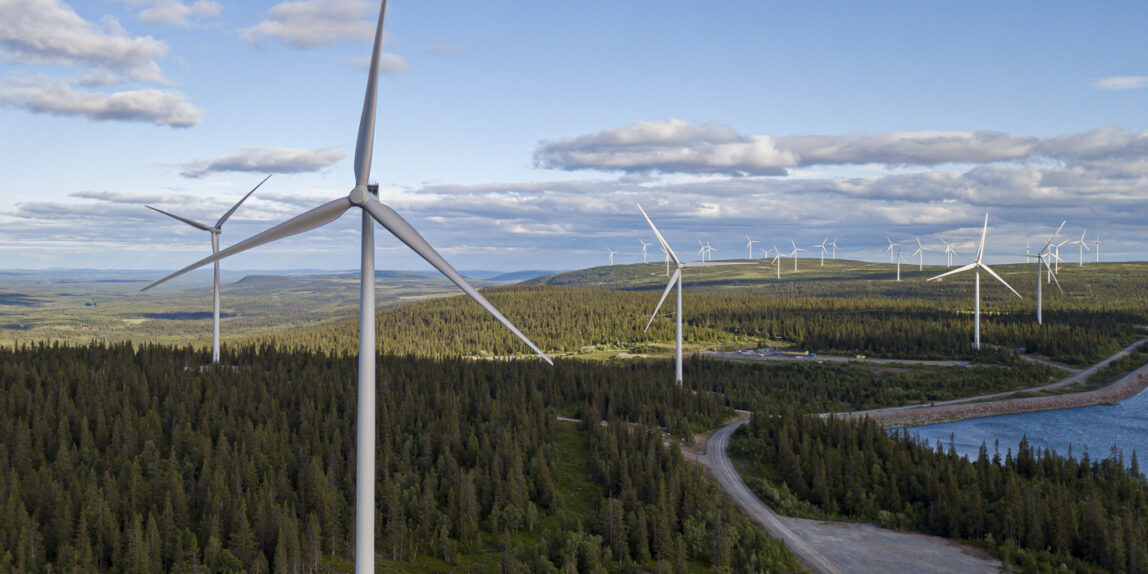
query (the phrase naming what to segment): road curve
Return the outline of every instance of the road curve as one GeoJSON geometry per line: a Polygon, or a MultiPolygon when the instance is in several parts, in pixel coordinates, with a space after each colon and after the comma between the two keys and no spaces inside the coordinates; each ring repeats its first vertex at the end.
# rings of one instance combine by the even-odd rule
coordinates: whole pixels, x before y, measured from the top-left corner
{"type": "MultiPolygon", "coordinates": [[[[837,566],[788,527],[784,519],[777,514],[752,493],[736,471],[726,453],[730,437],[736,428],[748,421],[742,420],[726,426],[715,432],[707,442],[707,451],[708,465],[719,484],[752,519],[764,527],[771,536],[781,539],[792,552],[815,573],[824,574],[845,574],[837,566]]],[[[699,457],[698,462],[707,463],[699,457]]]]}

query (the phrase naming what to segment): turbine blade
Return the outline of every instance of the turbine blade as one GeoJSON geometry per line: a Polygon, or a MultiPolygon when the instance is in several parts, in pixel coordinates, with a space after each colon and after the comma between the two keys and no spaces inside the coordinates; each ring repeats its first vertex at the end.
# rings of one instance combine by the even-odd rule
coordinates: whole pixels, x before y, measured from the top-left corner
{"type": "Polygon", "coordinates": [[[1048,258],[1042,258],[1043,263],[1047,269],[1049,274],[1062,294],[1064,293],[1063,289],[1059,283],[1059,281],[1048,260],[1048,258]]]}
{"type": "Polygon", "coordinates": [[[980,262],[979,266],[999,281],[1020,298],[1024,298],[997,274],[988,266],[980,262]]]}
{"type": "Polygon", "coordinates": [[[228,211],[218,220],[215,227],[217,228],[221,227],[238,208],[262,185],[272,176],[270,174],[258,184],[241,199],[228,211]]]}
{"type": "Polygon", "coordinates": [[[528,346],[541,358],[549,364],[553,364],[551,359],[528,338],[475,289],[404,219],[391,208],[373,199],[369,200],[361,206],[380,224],[448,278],[505,326],[528,346]]]}
{"type": "Polygon", "coordinates": [[[986,236],[987,234],[988,212],[986,212],[984,226],[982,232],[981,240],[978,248],[977,255],[975,260],[978,264],[982,259],[986,236]]]}
{"type": "Polygon", "coordinates": [[[204,231],[211,231],[210,227],[204,224],[164,211],[154,207],[144,205],[148,208],[194,227],[204,231]]]}
{"type": "Polygon", "coordinates": [[[976,263],[972,263],[965,266],[959,268],[928,279],[930,281],[937,280],[947,276],[952,275],[972,269],[978,265],[976,263]]]}
{"type": "Polygon", "coordinates": [[[357,140],[354,167],[356,179],[356,187],[365,189],[368,183],[371,167],[375,126],[376,107],[381,45],[386,7],[386,0],[382,0],[374,41],[371,61],[357,140]]]}
{"type": "Polygon", "coordinates": [[[338,218],[352,205],[348,198],[344,197],[324,204],[278,225],[220,251],[214,255],[204,258],[145,287],[140,291],[146,291],[167,281],[207,264],[267,243],[307,231],[326,224],[338,218]]]}
{"type": "Polygon", "coordinates": [[[681,268],[676,269],[661,297],[643,332],[648,331],[661,306],[672,289],[681,274],[681,268]]]}
{"type": "Polygon", "coordinates": [[[645,218],[655,234],[656,237],[666,252],[674,261],[677,265],[681,265],[680,261],[669,246],[667,242],[653,223],[644,210],[640,205],[636,203],[638,208],[645,218]]]}

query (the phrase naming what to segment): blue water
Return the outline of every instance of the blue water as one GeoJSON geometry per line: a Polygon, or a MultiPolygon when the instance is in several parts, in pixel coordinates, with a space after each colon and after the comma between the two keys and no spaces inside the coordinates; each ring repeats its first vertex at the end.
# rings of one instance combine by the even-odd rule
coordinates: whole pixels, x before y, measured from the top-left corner
{"type": "Polygon", "coordinates": [[[1142,392],[1136,396],[1111,406],[1093,406],[1059,410],[997,416],[909,428],[910,432],[928,440],[933,447],[939,439],[948,450],[951,435],[957,452],[974,460],[982,443],[986,444],[990,458],[994,451],[994,441],[999,439],[999,450],[1002,460],[1010,448],[1015,456],[1022,436],[1026,435],[1033,448],[1054,449],[1059,455],[1068,455],[1070,444],[1073,458],[1079,459],[1086,448],[1093,461],[1107,458],[1113,445],[1123,452],[1126,464],[1130,462],[1132,451],[1136,452],[1142,471],[1148,465],[1143,457],[1148,456],[1148,392],[1142,392]]]}

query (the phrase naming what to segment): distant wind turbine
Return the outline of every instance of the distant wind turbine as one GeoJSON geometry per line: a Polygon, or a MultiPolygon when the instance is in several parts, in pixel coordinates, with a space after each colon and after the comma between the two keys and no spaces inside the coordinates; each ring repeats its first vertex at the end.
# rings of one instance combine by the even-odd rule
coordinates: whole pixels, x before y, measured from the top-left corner
{"type": "Polygon", "coordinates": [[[988,213],[986,213],[984,225],[980,242],[974,262],[970,264],[929,279],[929,281],[939,280],[944,277],[970,270],[974,270],[975,276],[975,318],[974,345],[976,349],[980,350],[980,270],[983,269],[1007,287],[1020,298],[1022,296],[982,261],[987,231],[988,213]]]}
{"type": "MultiPolygon", "coordinates": [[[[211,235],[212,251],[213,255],[219,252],[219,240],[222,226],[230,217],[259,187],[272,176],[268,175],[227,211],[212,227],[159,209],[149,205],[144,206],[201,230],[208,231],[211,235]]],[[[218,259],[214,263],[213,329],[212,362],[217,364],[220,359],[220,265],[218,259]]]]}
{"type": "Polygon", "coordinates": [[[609,256],[609,265],[614,265],[614,256],[617,252],[618,251],[608,248],[609,256]]]}
{"type": "Polygon", "coordinates": [[[1026,258],[1033,258],[1037,260],[1037,318],[1038,324],[1042,324],[1042,264],[1048,271],[1048,277],[1056,282],[1057,287],[1063,294],[1063,290],[1055,276],[1049,263],[1049,259],[1051,254],[1050,247],[1066,223],[1064,220],[1038,254],[1034,255],[1026,253],[1026,258]]]}
{"type": "Polygon", "coordinates": [[[940,240],[945,244],[945,252],[947,263],[947,267],[952,267],[952,261],[954,255],[960,255],[956,251],[952,244],[948,242],[943,239],[940,240]]]}
{"type": "Polygon", "coordinates": [[[902,245],[898,243],[894,243],[887,235],[887,239],[889,246],[885,249],[889,252],[890,258],[890,263],[894,263],[894,254],[895,248],[902,245]]]}
{"type": "Polygon", "coordinates": [[[637,204],[638,208],[650,226],[665,252],[671,257],[676,265],[676,269],[654,311],[645,329],[647,332],[649,328],[669,293],[676,285],[677,289],[675,328],[676,341],[675,346],[675,381],[677,385],[681,385],[683,377],[682,360],[683,331],[682,324],[682,272],[684,268],[697,267],[750,264],[743,262],[699,262],[683,263],[676,256],[664,238],[641,206],[637,204]]]}
{"type": "Polygon", "coordinates": [[[644,264],[648,263],[647,256],[647,247],[654,244],[652,243],[648,243],[642,240],[639,240],[642,246],[642,250],[643,262],[644,264]]]}
{"type": "Polygon", "coordinates": [[[901,281],[901,264],[904,260],[901,249],[898,249],[896,256],[896,281],[899,282],[901,281]]]}
{"type": "Polygon", "coordinates": [[[782,254],[774,243],[773,248],[775,256],[772,262],[776,267],[777,278],[780,279],[780,274],[781,260],[782,254]]]}
{"type": "Polygon", "coordinates": [[[819,244],[812,245],[820,249],[820,266],[824,267],[824,257],[827,252],[827,245],[828,239],[827,237],[819,244]]]}
{"type": "Polygon", "coordinates": [[[1072,244],[1079,245],[1079,267],[1083,267],[1083,252],[1086,250],[1092,251],[1087,245],[1085,240],[1086,230],[1082,232],[1080,240],[1074,241],[1070,243],[1072,244]]]}
{"type": "Polygon", "coordinates": [[[832,259],[836,261],[836,249],[838,248],[837,243],[837,238],[836,236],[830,244],[832,248],[832,259]]]}
{"type": "Polygon", "coordinates": [[[793,251],[789,254],[793,258],[794,264],[794,271],[797,272],[798,256],[798,252],[805,252],[806,250],[797,247],[794,241],[790,240],[793,247],[793,251]]]}
{"type": "Polygon", "coordinates": [[[1100,259],[1100,248],[1101,242],[1099,232],[1097,232],[1096,237],[1094,241],[1095,251],[1094,249],[1095,255],[1095,262],[1099,263],[1100,259]]]}
{"type": "Polygon", "coordinates": [[[928,251],[933,249],[923,246],[919,238],[920,237],[916,237],[916,242],[918,246],[917,251],[912,255],[919,255],[919,271],[923,271],[923,257],[924,251],[928,251]]]}
{"type": "Polygon", "coordinates": [[[748,234],[745,235],[747,242],[747,259],[752,259],[752,248],[753,244],[758,242],[749,238],[748,234]]]}
{"type": "Polygon", "coordinates": [[[373,219],[384,227],[452,281],[511,331],[547,363],[552,361],[477,291],[400,215],[377,199],[369,184],[375,126],[377,88],[386,0],[382,0],[380,8],[362,113],[359,126],[354,164],[355,186],[347,196],[326,203],[186,267],[144,288],[145,290],[201,266],[270,242],[308,231],[334,221],[353,206],[362,210],[358,384],[356,456],[355,547],[355,574],[375,574],[374,558],[376,459],[376,361],[375,328],[376,322],[374,236],[373,219]]]}

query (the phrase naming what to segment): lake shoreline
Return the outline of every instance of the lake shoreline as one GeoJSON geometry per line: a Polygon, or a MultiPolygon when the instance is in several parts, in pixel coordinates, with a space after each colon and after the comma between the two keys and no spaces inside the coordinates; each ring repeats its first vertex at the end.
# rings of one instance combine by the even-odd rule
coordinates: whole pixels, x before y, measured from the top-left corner
{"type": "Polygon", "coordinates": [[[913,427],[1002,415],[1068,409],[1090,406],[1114,404],[1133,397],[1148,388],[1148,365],[1144,365],[1111,384],[1094,390],[1056,395],[999,399],[981,402],[966,402],[919,406],[839,414],[834,416],[853,419],[870,418],[888,429],[913,427]]]}

